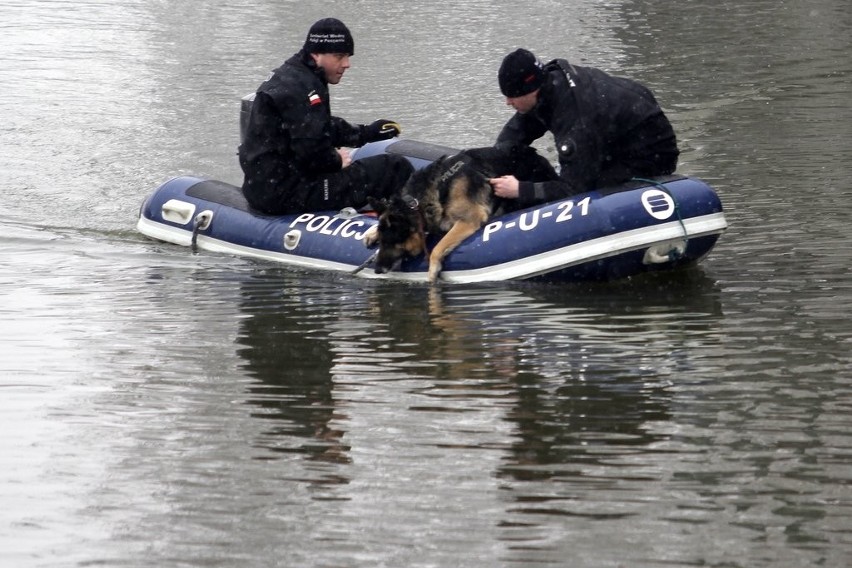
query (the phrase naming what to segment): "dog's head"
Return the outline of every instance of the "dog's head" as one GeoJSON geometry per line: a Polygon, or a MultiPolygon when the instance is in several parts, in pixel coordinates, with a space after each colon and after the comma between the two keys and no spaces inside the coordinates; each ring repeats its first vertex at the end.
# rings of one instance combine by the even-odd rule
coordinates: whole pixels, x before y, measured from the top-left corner
{"type": "Polygon", "coordinates": [[[378,251],[375,262],[375,272],[381,274],[397,269],[405,257],[414,257],[425,251],[425,238],[421,214],[417,200],[410,196],[404,195],[380,200],[369,198],[369,203],[378,214],[377,239],[378,251]]]}

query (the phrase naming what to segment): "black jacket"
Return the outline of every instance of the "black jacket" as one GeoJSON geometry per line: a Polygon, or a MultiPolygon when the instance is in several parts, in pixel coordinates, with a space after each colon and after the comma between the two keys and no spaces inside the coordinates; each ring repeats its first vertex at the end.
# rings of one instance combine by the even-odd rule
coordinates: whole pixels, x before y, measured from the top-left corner
{"type": "Polygon", "coordinates": [[[497,146],[528,145],[549,131],[554,135],[560,167],[560,180],[536,183],[521,180],[519,203],[525,205],[563,198],[574,194],[625,181],[634,176],[652,176],[672,173],[676,167],[678,152],[675,134],[668,120],[652,94],[647,88],[632,80],[611,76],[598,69],[571,65],[565,60],[553,60],[545,66],[546,77],[540,91],[538,105],[527,114],[516,113],[503,128],[497,139],[497,146]]]}
{"type": "Polygon", "coordinates": [[[299,51],[273,72],[258,89],[252,106],[244,139],[239,148],[240,163],[245,175],[243,189],[250,203],[259,203],[261,192],[289,193],[304,183],[341,170],[342,163],[336,148],[363,146],[364,126],[353,125],[331,114],[328,85],[322,69],[317,67],[309,55],[299,51]]]}

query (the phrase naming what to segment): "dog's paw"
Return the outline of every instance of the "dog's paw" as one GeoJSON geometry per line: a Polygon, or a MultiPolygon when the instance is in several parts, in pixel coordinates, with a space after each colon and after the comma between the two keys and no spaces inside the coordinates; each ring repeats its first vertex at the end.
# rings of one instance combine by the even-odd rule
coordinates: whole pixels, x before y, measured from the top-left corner
{"type": "Polygon", "coordinates": [[[362,238],[362,242],[367,248],[371,248],[375,246],[378,242],[378,225],[372,225],[364,234],[362,238]]]}
{"type": "Polygon", "coordinates": [[[428,275],[428,279],[430,284],[435,284],[439,281],[442,268],[442,264],[439,262],[432,261],[429,266],[428,275]]]}

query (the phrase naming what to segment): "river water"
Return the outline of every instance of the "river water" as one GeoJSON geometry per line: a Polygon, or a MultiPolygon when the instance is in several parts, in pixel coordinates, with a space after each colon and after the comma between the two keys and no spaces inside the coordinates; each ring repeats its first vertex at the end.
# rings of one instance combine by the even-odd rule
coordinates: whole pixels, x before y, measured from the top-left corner
{"type": "Polygon", "coordinates": [[[525,3],[238,0],[6,0],[0,4],[0,316],[0,565],[19,567],[161,566],[428,567],[537,566],[847,566],[852,560],[852,243],[852,16],[846,0],[788,1],[531,0],[525,3]],[[653,88],[674,124],[683,151],[680,172],[711,182],[723,199],[730,228],[699,268],[667,277],[594,285],[511,284],[430,288],[301,271],[148,241],[133,229],[144,195],[170,176],[193,173],[237,183],[238,101],[299,46],[310,23],[329,14],[342,18],[356,35],[353,67],[332,91],[334,112],[356,123],[383,117],[401,121],[406,137],[460,147],[488,145],[510,113],[497,90],[495,74],[502,55],[519,46],[636,78],[653,88]]]}

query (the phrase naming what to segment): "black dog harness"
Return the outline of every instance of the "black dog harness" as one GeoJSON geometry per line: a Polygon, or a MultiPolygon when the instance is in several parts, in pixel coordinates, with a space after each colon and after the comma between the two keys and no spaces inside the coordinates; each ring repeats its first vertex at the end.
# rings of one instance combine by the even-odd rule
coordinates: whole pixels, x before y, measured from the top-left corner
{"type": "Polygon", "coordinates": [[[473,161],[467,154],[461,153],[454,156],[456,161],[438,178],[438,185],[439,197],[443,202],[447,199],[451,182],[466,166],[473,168],[473,161]]]}

